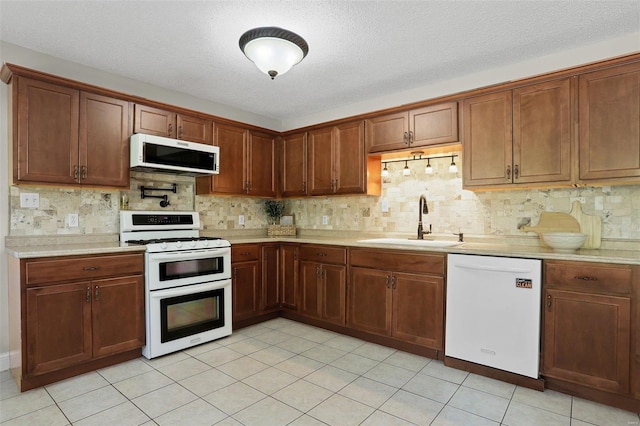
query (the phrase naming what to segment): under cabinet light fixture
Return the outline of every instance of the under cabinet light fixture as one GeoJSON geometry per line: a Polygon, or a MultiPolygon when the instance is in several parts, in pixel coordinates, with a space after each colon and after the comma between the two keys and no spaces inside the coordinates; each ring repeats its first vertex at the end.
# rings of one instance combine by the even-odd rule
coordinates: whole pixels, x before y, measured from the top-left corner
{"type": "Polygon", "coordinates": [[[415,151],[410,153],[413,158],[394,160],[390,160],[382,162],[384,166],[380,176],[385,177],[389,177],[389,171],[386,164],[391,163],[404,162],[405,166],[403,169],[403,176],[411,176],[411,171],[408,166],[408,162],[410,161],[427,160],[427,164],[424,170],[425,174],[433,174],[434,172],[433,168],[430,163],[430,160],[434,159],[447,158],[451,158],[451,163],[449,167],[449,173],[458,173],[458,168],[454,161],[455,157],[458,157],[458,154],[422,157],[423,151],[415,151]]]}
{"type": "Polygon", "coordinates": [[[272,80],[277,76],[284,74],[301,61],[308,53],[309,48],[307,43],[302,37],[288,30],[277,27],[259,27],[247,31],[239,38],[239,47],[248,59],[250,59],[261,71],[270,76],[272,80]]]}

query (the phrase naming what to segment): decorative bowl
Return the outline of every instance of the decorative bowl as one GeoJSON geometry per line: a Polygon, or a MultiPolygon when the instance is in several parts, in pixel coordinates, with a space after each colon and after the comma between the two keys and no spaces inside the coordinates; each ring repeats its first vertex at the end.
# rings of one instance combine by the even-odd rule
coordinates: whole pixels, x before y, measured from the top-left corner
{"type": "Polygon", "coordinates": [[[556,251],[569,252],[579,249],[585,242],[588,236],[587,234],[581,233],[559,232],[554,233],[543,233],[542,238],[544,242],[556,251]]]}

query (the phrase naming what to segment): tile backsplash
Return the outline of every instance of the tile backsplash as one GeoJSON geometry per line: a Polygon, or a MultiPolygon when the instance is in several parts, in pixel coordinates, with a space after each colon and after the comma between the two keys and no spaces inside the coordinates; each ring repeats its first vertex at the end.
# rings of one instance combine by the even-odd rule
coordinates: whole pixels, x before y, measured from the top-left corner
{"type": "MultiPolygon", "coordinates": [[[[640,185],[587,188],[542,189],[477,192],[462,190],[461,171],[453,174],[449,173],[447,161],[439,161],[433,164],[434,174],[425,175],[422,161],[409,162],[411,176],[402,176],[403,163],[388,163],[389,177],[384,179],[382,197],[363,196],[317,197],[286,200],[287,208],[286,213],[293,213],[298,228],[376,232],[416,233],[418,217],[418,199],[421,193],[427,196],[429,212],[424,219],[426,226],[431,224],[434,234],[462,232],[466,235],[521,236],[526,235],[516,228],[519,222],[528,218],[535,225],[541,212],[546,211],[570,212],[572,200],[582,201],[584,213],[602,216],[604,238],[631,240],[640,240],[640,185]],[[382,199],[388,203],[389,211],[382,213],[382,199]],[[327,216],[328,224],[322,225],[322,216],[327,216]]],[[[190,177],[132,172],[130,191],[95,189],[12,186],[10,192],[10,236],[117,233],[119,227],[118,216],[122,194],[127,193],[131,210],[196,210],[200,212],[204,230],[266,229],[267,218],[263,211],[263,200],[247,197],[195,196],[195,179],[190,177]],[[169,189],[175,181],[178,193],[153,191],[153,195],[168,195],[171,205],[165,209],[160,207],[159,199],[140,197],[140,185],[169,189]],[[36,209],[20,208],[20,195],[24,192],[37,192],[40,196],[40,207],[36,209]],[[67,219],[70,213],[79,213],[79,225],[76,229],[68,227],[67,219]],[[238,215],[244,215],[245,225],[238,225],[238,215]]],[[[460,171],[462,158],[457,157],[456,161],[460,171]]]]}

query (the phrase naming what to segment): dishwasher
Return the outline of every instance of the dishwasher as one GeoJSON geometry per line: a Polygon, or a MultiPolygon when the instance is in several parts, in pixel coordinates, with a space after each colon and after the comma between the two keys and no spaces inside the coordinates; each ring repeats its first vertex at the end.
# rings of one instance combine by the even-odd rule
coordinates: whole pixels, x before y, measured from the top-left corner
{"type": "Polygon", "coordinates": [[[448,258],[447,275],[445,345],[445,356],[475,363],[534,378],[539,378],[539,358],[541,294],[541,260],[473,255],[449,254],[448,258]]]}

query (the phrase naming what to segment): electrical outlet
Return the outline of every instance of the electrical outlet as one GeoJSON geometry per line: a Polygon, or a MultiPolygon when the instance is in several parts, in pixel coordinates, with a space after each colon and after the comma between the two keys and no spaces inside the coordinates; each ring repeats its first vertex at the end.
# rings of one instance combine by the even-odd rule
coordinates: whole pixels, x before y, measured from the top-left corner
{"type": "Polygon", "coordinates": [[[328,217],[327,215],[323,215],[322,218],[322,224],[324,225],[328,225],[328,217]]]}
{"type": "Polygon", "coordinates": [[[20,196],[20,207],[23,208],[39,208],[39,194],[37,193],[21,193],[20,196]]]}
{"type": "Polygon", "coordinates": [[[244,215],[239,215],[238,217],[238,221],[239,225],[244,225],[245,223],[245,219],[244,215]]]}
{"type": "Polygon", "coordinates": [[[68,227],[70,228],[74,228],[79,226],[79,221],[78,214],[76,213],[70,213],[72,214],[68,214],[68,227]]]}
{"type": "Polygon", "coordinates": [[[381,202],[381,209],[382,213],[386,213],[389,212],[389,208],[388,201],[385,199],[384,198],[381,202]]]}

